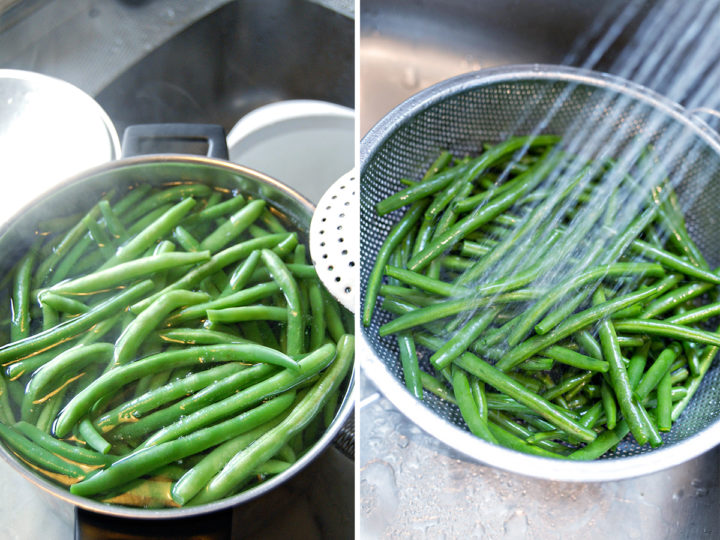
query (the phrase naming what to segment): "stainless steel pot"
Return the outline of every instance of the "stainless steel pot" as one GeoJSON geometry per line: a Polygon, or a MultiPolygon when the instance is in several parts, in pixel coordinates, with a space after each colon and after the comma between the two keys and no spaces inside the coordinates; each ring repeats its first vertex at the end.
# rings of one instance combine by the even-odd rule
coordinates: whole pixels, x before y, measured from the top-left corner
{"type": "MultiPolygon", "coordinates": [[[[174,178],[235,190],[265,199],[270,203],[301,231],[308,231],[314,207],[308,200],[279,182],[263,174],[218,158],[171,154],[155,154],[126,158],[94,168],[69,179],[27,205],[14,215],[0,217],[0,250],[5,255],[3,264],[6,271],[12,263],[10,255],[19,252],[32,242],[34,225],[40,220],[62,215],[88,208],[104,192],[113,187],[118,188],[141,181],[156,185],[174,178]]],[[[126,518],[180,518],[197,516],[242,504],[269,492],[295,475],[319,455],[334,440],[353,409],[354,377],[351,376],[335,418],[320,439],[288,470],[253,488],[223,500],[195,507],[167,509],[140,509],[107,504],[76,496],[34,472],[4,447],[0,447],[0,455],[20,474],[44,491],[75,506],[103,514],[126,518]]],[[[223,154],[224,138],[209,145],[215,154],[223,154]]]]}

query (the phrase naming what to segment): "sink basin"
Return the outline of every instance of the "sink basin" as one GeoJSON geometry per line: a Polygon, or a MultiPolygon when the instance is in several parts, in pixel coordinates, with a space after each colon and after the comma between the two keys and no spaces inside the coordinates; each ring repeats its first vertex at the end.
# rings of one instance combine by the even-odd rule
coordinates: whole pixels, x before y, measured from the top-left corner
{"type": "MultiPolygon", "coordinates": [[[[571,2],[564,0],[524,0],[520,1],[482,0],[471,2],[456,0],[422,2],[421,8],[412,0],[396,0],[390,3],[379,0],[362,0],[361,5],[360,50],[360,130],[363,135],[393,107],[423,88],[460,73],[499,65],[533,63],[576,64],[590,44],[578,47],[578,42],[605,11],[617,13],[625,3],[620,0],[604,2],[571,2]],[[579,49],[575,59],[571,54],[572,49],[579,49]]],[[[595,69],[606,72],[611,66],[612,60],[629,41],[641,15],[642,10],[628,25],[595,69]]]]}

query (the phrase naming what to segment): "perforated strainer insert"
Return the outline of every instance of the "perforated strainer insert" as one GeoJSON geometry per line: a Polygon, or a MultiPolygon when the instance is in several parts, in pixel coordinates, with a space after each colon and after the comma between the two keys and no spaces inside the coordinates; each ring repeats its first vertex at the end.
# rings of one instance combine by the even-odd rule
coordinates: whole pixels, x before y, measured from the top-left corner
{"type": "Polygon", "coordinates": [[[319,277],[328,290],[350,311],[354,312],[354,298],[356,294],[356,281],[358,254],[357,226],[358,220],[356,172],[351,171],[338,179],[324,194],[318,204],[311,221],[309,242],[312,260],[319,277]]]}
{"type": "MultiPolygon", "coordinates": [[[[720,146],[717,134],[678,106],[642,87],[607,75],[563,67],[535,65],[485,70],[445,81],[410,98],[378,123],[361,142],[360,157],[360,299],[364,299],[367,281],[380,246],[403,209],[378,218],[374,204],[402,188],[400,178],[418,179],[443,149],[459,155],[476,152],[485,143],[498,143],[511,135],[531,133],[541,124],[543,133],[563,134],[578,122],[611,121],[630,135],[652,133],[653,140],[672,128],[691,140],[694,153],[682,153],[670,166],[671,172],[682,179],[676,189],[683,208],[689,208],[686,218],[688,230],[713,269],[720,264],[720,250],[716,221],[720,200],[720,146]],[[614,114],[619,96],[638,106],[632,116],[614,114]]],[[[470,435],[457,408],[428,394],[423,402],[413,399],[402,384],[402,370],[394,337],[380,338],[378,328],[391,319],[389,315],[377,309],[371,325],[361,329],[358,355],[369,378],[407,416],[425,430],[469,457],[503,469],[541,478],[570,481],[616,480],[654,472],[693,458],[720,442],[720,369],[712,366],[692,401],[657,450],[638,446],[627,439],[611,457],[593,462],[580,463],[534,457],[492,445],[470,435]]]]}

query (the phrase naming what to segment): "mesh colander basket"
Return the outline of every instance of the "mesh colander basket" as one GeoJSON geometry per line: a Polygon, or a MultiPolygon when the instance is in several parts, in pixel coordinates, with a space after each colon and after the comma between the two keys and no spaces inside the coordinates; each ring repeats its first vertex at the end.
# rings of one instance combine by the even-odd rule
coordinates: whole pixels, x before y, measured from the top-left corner
{"type": "MultiPolygon", "coordinates": [[[[631,138],[642,132],[652,142],[671,131],[693,152],[680,152],[668,165],[672,174],[680,179],[675,186],[686,216],[688,230],[713,269],[720,265],[717,218],[720,195],[720,141],[714,131],[679,106],[642,87],[613,76],[566,67],[534,65],[483,70],[444,81],[408,99],[379,122],[361,141],[360,253],[361,298],[364,299],[368,278],[383,240],[403,213],[402,209],[378,218],[374,204],[402,188],[401,178],[419,179],[442,149],[461,154],[477,152],[483,143],[497,143],[512,135],[538,132],[564,135],[582,123],[612,122],[631,138]],[[620,103],[627,110],[630,103],[633,114],[617,114],[620,103]]],[[[698,456],[720,442],[720,368],[712,366],[695,396],[657,450],[639,446],[627,438],[610,457],[591,462],[571,462],[529,456],[484,442],[470,434],[457,408],[427,393],[423,402],[414,399],[403,385],[402,370],[394,337],[379,337],[378,328],[392,317],[378,308],[370,326],[361,328],[358,355],[367,376],[400,411],[429,433],[469,458],[509,471],[545,479],[569,481],[595,481],[623,479],[658,471],[698,456]]]]}

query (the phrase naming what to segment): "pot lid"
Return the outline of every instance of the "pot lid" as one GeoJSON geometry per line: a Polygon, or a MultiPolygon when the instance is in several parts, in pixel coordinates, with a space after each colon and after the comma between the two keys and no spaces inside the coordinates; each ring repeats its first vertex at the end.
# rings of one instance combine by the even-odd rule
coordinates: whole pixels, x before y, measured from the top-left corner
{"type": "Polygon", "coordinates": [[[6,217],[61,181],[87,169],[118,158],[120,154],[120,143],[114,127],[108,116],[95,100],[71,84],[55,78],[28,71],[0,69],[0,191],[0,216],[6,217]]]}

